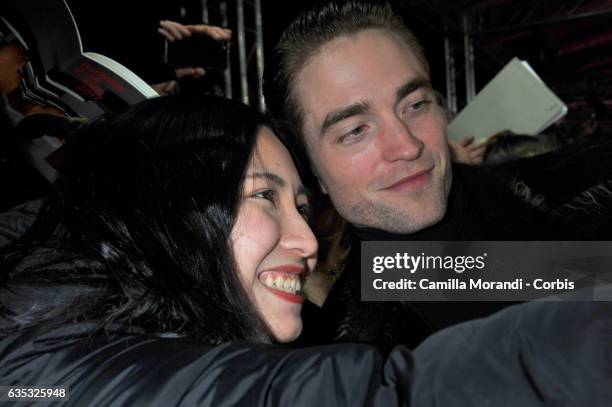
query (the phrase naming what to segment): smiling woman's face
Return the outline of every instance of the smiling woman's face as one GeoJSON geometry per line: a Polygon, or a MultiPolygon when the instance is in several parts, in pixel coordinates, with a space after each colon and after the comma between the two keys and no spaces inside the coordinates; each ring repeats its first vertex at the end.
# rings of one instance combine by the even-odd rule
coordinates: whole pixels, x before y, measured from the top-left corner
{"type": "Polygon", "coordinates": [[[231,241],[241,282],[251,301],[276,340],[280,342],[288,342],[296,339],[302,330],[301,307],[304,300],[300,293],[306,273],[312,270],[316,264],[317,242],[307,223],[309,208],[308,194],[304,188],[288,151],[268,128],[261,128],[258,133],[255,152],[248,168],[243,186],[243,197],[236,221],[231,233],[231,241]]]}

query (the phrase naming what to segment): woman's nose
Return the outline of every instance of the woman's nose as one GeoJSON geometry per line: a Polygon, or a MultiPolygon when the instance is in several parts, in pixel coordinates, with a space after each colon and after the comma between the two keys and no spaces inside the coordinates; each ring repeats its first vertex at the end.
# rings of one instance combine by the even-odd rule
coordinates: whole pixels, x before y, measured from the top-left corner
{"type": "Polygon", "coordinates": [[[317,255],[318,248],[318,243],[312,230],[304,218],[296,210],[295,213],[288,217],[283,224],[283,230],[281,240],[281,245],[286,249],[298,251],[303,258],[311,258],[317,255]]]}

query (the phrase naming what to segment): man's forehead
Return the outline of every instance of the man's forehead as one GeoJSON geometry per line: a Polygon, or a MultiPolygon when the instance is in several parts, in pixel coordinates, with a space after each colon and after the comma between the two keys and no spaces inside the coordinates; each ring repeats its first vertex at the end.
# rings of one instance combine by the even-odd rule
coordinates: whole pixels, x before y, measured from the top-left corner
{"type": "Polygon", "coordinates": [[[370,29],[351,35],[338,37],[324,44],[317,52],[310,56],[296,77],[295,86],[295,96],[304,116],[304,126],[313,126],[313,121],[321,121],[330,110],[356,103],[368,103],[369,99],[384,94],[394,98],[400,88],[412,81],[428,83],[428,73],[410,46],[394,34],[386,30],[370,29]]]}

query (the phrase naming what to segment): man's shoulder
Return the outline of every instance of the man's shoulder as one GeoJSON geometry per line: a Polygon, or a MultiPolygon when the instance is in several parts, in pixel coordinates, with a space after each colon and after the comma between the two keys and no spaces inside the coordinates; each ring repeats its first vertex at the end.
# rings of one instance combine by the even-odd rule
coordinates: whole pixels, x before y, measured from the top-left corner
{"type": "Polygon", "coordinates": [[[610,336],[612,332],[612,302],[546,302],[542,301],[515,305],[487,318],[466,322],[443,330],[431,336],[414,350],[417,372],[415,377],[413,402],[418,406],[435,397],[441,404],[466,405],[540,405],[544,404],[583,405],[607,405],[611,392],[609,384],[611,364],[607,356],[610,351],[610,336]]]}

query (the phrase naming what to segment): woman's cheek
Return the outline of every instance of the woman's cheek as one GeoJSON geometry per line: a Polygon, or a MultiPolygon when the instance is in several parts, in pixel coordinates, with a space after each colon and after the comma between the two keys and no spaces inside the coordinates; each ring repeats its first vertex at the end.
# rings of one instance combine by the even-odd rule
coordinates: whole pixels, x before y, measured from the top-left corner
{"type": "Polygon", "coordinates": [[[255,244],[254,246],[261,248],[261,250],[272,250],[276,245],[280,238],[280,226],[272,210],[253,204],[248,207],[244,212],[243,226],[241,229],[242,234],[255,244]]]}
{"type": "Polygon", "coordinates": [[[280,238],[280,227],[274,216],[265,209],[254,205],[244,205],[240,211],[235,225],[231,234],[231,239],[234,253],[242,281],[248,285],[256,279],[256,274],[264,261],[274,250],[280,238]]]}

